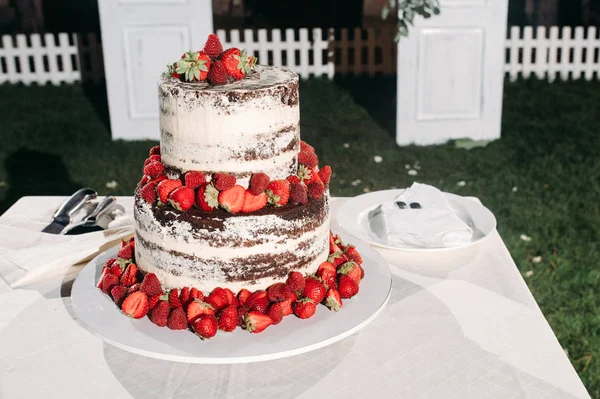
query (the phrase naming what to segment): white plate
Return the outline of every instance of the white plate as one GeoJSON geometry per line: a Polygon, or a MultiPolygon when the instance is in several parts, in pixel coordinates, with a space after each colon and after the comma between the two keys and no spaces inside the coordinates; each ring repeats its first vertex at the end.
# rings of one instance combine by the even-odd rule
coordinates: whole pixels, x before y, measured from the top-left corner
{"type": "Polygon", "coordinates": [[[459,246],[447,248],[425,248],[408,245],[392,245],[380,239],[370,231],[367,214],[382,203],[391,201],[404,191],[404,189],[395,189],[372,192],[349,199],[340,207],[336,215],[336,221],[344,230],[357,237],[368,242],[373,245],[389,249],[407,251],[427,252],[444,251],[468,247],[481,241],[496,229],[496,220],[492,212],[490,211],[478,201],[472,198],[464,197],[449,193],[443,193],[456,215],[473,229],[473,237],[471,242],[459,246]]]}
{"type": "Polygon", "coordinates": [[[316,314],[310,319],[302,320],[292,315],[285,317],[281,323],[271,327],[259,334],[251,334],[239,328],[232,333],[218,332],[214,338],[203,341],[188,330],[173,331],[165,327],[161,328],[151,323],[147,317],[137,320],[131,319],[123,315],[110,298],[95,286],[105,260],[116,255],[116,247],[105,252],[90,262],[80,273],[72,288],[72,303],[80,323],[92,333],[111,345],[140,355],[172,361],[192,363],[219,364],[245,363],[277,359],[315,350],[340,340],[358,331],[374,319],[383,309],[389,298],[391,290],[391,274],[388,266],[381,256],[366,243],[349,236],[342,234],[343,242],[355,244],[362,257],[365,276],[361,282],[359,294],[343,303],[343,308],[338,312],[329,311],[326,307],[319,305],[316,314]]]}

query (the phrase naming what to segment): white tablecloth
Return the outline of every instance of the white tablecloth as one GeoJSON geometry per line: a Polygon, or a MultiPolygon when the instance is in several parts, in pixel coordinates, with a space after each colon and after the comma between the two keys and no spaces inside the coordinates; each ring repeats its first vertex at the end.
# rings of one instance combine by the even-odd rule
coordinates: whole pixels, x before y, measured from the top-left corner
{"type": "MultiPolygon", "coordinates": [[[[74,267],[65,275],[26,289],[12,290],[0,280],[0,398],[164,398],[366,398],[589,398],[588,394],[539,309],[498,234],[494,233],[476,249],[426,256],[411,256],[388,252],[383,254],[391,263],[393,290],[390,302],[378,318],[358,333],[331,346],[306,354],[269,362],[234,365],[192,365],[152,359],[128,353],[104,343],[79,325],[74,317],[69,293],[72,280],[81,266],[74,267]]],[[[5,219],[50,217],[63,197],[24,197],[0,218],[0,229],[5,219]]],[[[132,198],[124,197],[118,201],[131,210],[132,198]]],[[[335,198],[332,202],[332,216],[342,200],[335,198]]]]}

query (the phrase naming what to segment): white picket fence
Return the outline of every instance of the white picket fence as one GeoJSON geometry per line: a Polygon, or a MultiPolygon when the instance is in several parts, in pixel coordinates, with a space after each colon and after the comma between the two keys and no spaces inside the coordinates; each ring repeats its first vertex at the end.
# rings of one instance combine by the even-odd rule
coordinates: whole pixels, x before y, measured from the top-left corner
{"type": "MultiPolygon", "coordinates": [[[[391,76],[396,73],[397,46],[392,40],[393,32],[388,30],[361,29],[341,30],[328,29],[270,30],[260,29],[256,30],[221,30],[217,32],[225,47],[239,47],[257,55],[260,63],[288,67],[294,70],[304,78],[312,76],[356,75],[378,75],[391,76]]],[[[101,82],[104,77],[101,44],[94,34],[82,35],[62,33],[58,34],[2,36],[0,43],[0,83],[44,84],[48,82],[55,84],[83,81],[101,82]]],[[[506,52],[505,72],[512,81],[520,77],[527,78],[532,75],[552,81],[557,78],[564,80],[571,78],[600,79],[600,39],[596,27],[557,28],[512,27],[505,44],[506,52]]]]}
{"type": "Polygon", "coordinates": [[[600,41],[596,27],[577,27],[573,29],[569,27],[563,27],[561,31],[558,27],[545,28],[540,26],[535,30],[531,27],[520,28],[512,27],[509,32],[509,37],[506,42],[506,58],[505,70],[511,81],[517,80],[520,74],[523,78],[528,78],[533,74],[541,79],[555,80],[557,76],[562,80],[583,78],[587,80],[600,79],[600,41]]]}

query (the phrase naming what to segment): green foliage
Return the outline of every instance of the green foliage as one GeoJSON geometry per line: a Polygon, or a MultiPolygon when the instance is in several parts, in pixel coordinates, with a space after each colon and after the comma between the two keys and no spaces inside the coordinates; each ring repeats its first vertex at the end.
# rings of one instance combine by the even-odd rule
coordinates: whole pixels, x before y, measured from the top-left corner
{"type": "Polygon", "coordinates": [[[425,18],[429,18],[433,15],[438,15],[440,12],[439,0],[388,0],[382,10],[382,19],[387,19],[392,11],[397,11],[398,25],[398,31],[394,39],[396,42],[402,37],[408,36],[409,32],[409,27],[413,25],[415,16],[419,15],[425,18]]]}

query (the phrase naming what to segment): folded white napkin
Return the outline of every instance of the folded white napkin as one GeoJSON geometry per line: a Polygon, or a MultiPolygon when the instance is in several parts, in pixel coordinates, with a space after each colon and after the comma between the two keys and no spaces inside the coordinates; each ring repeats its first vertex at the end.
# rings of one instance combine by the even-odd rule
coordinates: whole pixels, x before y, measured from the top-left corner
{"type": "Polygon", "coordinates": [[[451,208],[446,198],[440,190],[432,186],[418,183],[414,183],[411,187],[404,191],[391,202],[382,204],[382,213],[388,242],[393,245],[432,248],[454,247],[471,242],[473,230],[459,218],[451,208]],[[401,209],[394,203],[400,201],[407,204],[409,208],[401,209]],[[410,209],[410,203],[417,203],[422,207],[419,209],[410,209]]]}
{"type": "Polygon", "coordinates": [[[133,229],[131,216],[124,212],[125,208],[121,206],[106,214],[103,220],[106,230],[71,236],[42,233],[41,230],[51,221],[53,213],[64,199],[55,197],[25,197],[27,204],[15,204],[16,211],[11,212],[12,208],[0,218],[0,277],[14,288],[20,287],[63,272],[71,266],[90,259],[133,233],[133,229]]]}

